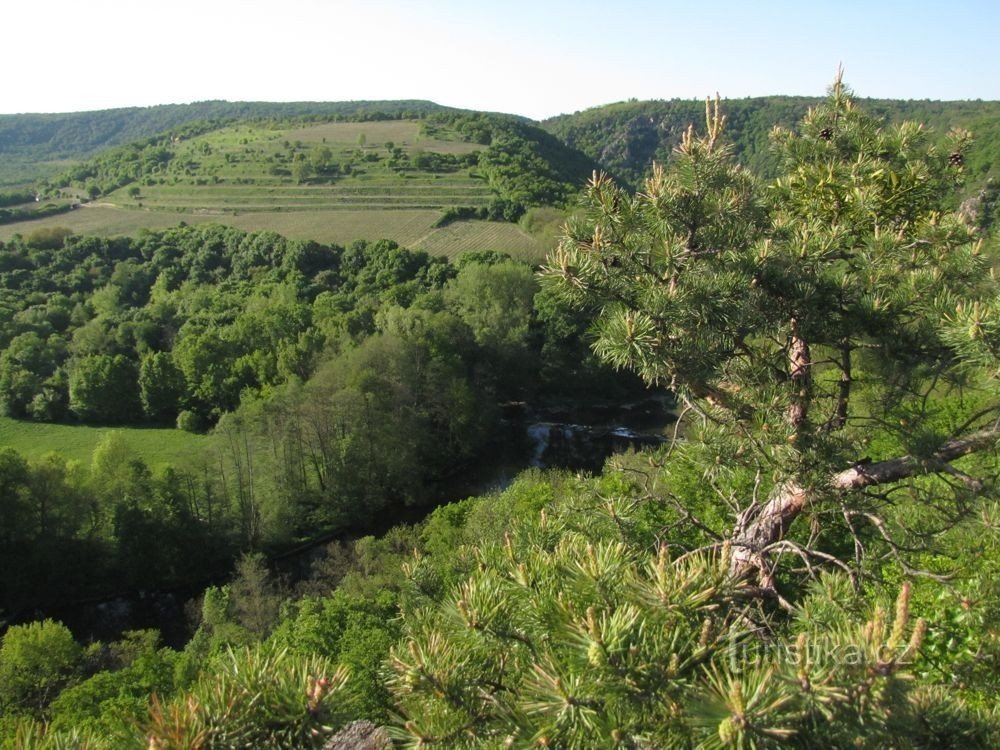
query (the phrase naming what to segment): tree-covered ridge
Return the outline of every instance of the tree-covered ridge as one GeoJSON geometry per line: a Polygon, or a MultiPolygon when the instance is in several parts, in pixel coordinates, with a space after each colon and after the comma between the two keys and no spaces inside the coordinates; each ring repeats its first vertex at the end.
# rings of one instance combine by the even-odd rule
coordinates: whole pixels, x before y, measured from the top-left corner
{"type": "MultiPolygon", "coordinates": [[[[542,125],[569,145],[582,151],[601,164],[602,168],[635,187],[647,176],[654,161],[665,162],[690,125],[703,121],[704,102],[674,99],[653,101],[632,101],[606,105],[546,120],[542,125]]],[[[874,115],[893,123],[909,120],[920,122],[943,138],[952,128],[959,127],[973,132],[975,140],[967,155],[967,170],[972,182],[980,187],[1000,169],[1000,106],[999,102],[950,102],[860,99],[858,104],[874,115]]],[[[780,166],[770,148],[769,135],[774,127],[791,128],[811,109],[823,101],[818,98],[774,96],[768,97],[724,100],[728,139],[742,163],[761,176],[773,177],[780,173],[780,166]]]]}
{"type": "Polygon", "coordinates": [[[564,206],[579,192],[579,186],[592,172],[597,164],[574,148],[570,148],[539,127],[510,116],[455,113],[444,113],[430,116],[424,126],[431,131],[443,125],[462,134],[467,140],[488,146],[480,155],[478,165],[503,204],[502,218],[515,221],[530,206],[564,206]]]}

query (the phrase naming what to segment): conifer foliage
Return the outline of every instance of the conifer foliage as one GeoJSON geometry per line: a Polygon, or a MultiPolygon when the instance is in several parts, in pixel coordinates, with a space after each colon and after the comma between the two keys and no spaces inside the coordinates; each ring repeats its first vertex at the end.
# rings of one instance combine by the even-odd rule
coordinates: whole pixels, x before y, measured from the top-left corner
{"type": "MultiPolygon", "coordinates": [[[[479,546],[473,553],[475,569],[443,605],[406,611],[407,638],[392,651],[392,688],[405,726],[399,736],[413,747],[699,748],[927,746],[937,731],[973,747],[988,747],[987,731],[961,702],[916,685],[913,670],[928,624],[910,614],[910,586],[901,587],[896,601],[867,606],[843,574],[824,575],[804,591],[796,616],[782,622],[764,617],[754,603],[753,587],[729,575],[731,548],[683,553],[652,543],[642,506],[632,496],[604,497],[581,484],[579,497],[551,505],[540,517],[516,520],[501,542],[479,546]],[[964,719],[971,728],[962,734],[945,722],[923,721],[916,714],[930,706],[938,716],[964,719]]],[[[408,568],[414,583],[427,578],[420,559],[408,568]]]]}
{"type": "Polygon", "coordinates": [[[785,172],[775,183],[761,187],[736,162],[722,140],[724,119],[717,108],[707,111],[708,133],[699,137],[690,129],[668,168],[657,167],[641,191],[631,197],[604,176],[595,176],[588,190],[586,219],[573,226],[545,269],[545,276],[567,300],[593,310],[596,332],[595,351],[606,361],[675,390],[686,406],[690,435],[717,467],[719,495],[732,498],[736,518],[727,533],[733,545],[733,572],[755,574],[764,590],[775,596],[774,553],[794,552],[808,561],[823,559],[822,536],[853,536],[857,561],[871,538],[895,552],[921,533],[887,510],[885,486],[891,483],[926,497],[934,523],[944,524],[968,498],[991,488],[987,476],[971,476],[952,463],[968,453],[995,450],[998,435],[997,366],[1000,345],[998,284],[985,243],[959,214],[944,210],[963,173],[961,155],[970,142],[968,133],[952,132],[938,145],[922,127],[909,123],[890,128],[858,109],[839,75],[826,102],[809,113],[797,133],[776,131],[773,138],[785,172]],[[740,495],[725,475],[749,471],[756,479],[752,496],[740,495]],[[813,515],[812,534],[805,545],[795,538],[793,525],[804,513],[813,515]]]}
{"type": "MultiPolygon", "coordinates": [[[[951,190],[959,183],[968,134],[950,133],[942,146],[916,124],[887,128],[858,109],[838,75],[826,103],[810,112],[797,133],[774,132],[785,174],[771,185],[761,185],[732,159],[718,106],[708,106],[706,135],[690,130],[669,164],[658,168],[634,196],[597,174],[587,190],[584,219],[572,225],[542,273],[554,291],[594,315],[595,351],[604,360],[675,391],[683,406],[677,442],[665,456],[633,471],[654,479],[642,492],[598,493],[547,509],[540,520],[520,518],[501,543],[478,545],[469,576],[442,606],[414,607],[406,616],[407,638],[393,653],[394,689],[408,742],[417,747],[891,747],[990,746],[989,719],[917,677],[928,623],[911,615],[911,584],[898,582],[933,557],[937,535],[959,536],[995,491],[997,435],[997,286],[985,242],[957,215],[945,211],[951,190]]],[[[420,559],[409,569],[416,584],[425,578],[420,559]]],[[[996,651],[984,641],[977,659],[996,651]]]]}

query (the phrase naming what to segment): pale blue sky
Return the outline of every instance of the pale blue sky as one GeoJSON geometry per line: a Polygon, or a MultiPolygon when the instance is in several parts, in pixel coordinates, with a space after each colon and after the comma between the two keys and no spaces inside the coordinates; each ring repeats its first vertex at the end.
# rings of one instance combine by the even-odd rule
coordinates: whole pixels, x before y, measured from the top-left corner
{"type": "Polygon", "coordinates": [[[273,101],[423,98],[451,106],[510,112],[540,118],[631,98],[700,98],[717,92],[728,98],[774,94],[821,95],[842,62],[847,81],[861,97],[1000,100],[1000,0],[902,1],[856,0],[679,2],[528,0],[269,0],[49,0],[45,2],[11,2],[0,9],[0,65],[5,74],[0,90],[0,113],[74,111],[216,99],[273,101]]]}

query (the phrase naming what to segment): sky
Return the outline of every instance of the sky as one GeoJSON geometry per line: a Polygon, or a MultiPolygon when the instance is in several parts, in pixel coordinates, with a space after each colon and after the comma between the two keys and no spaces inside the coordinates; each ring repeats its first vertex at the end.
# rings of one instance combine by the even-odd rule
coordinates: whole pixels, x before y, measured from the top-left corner
{"type": "Polygon", "coordinates": [[[212,100],[247,101],[320,101],[424,99],[450,106],[519,114],[538,119],[628,99],[702,98],[719,92],[724,99],[780,94],[822,96],[842,63],[846,82],[862,97],[918,99],[1000,99],[1000,2],[996,0],[866,0],[758,0],[603,0],[267,0],[46,0],[42,2],[8,2],[0,10],[0,113],[79,111],[212,100]]]}

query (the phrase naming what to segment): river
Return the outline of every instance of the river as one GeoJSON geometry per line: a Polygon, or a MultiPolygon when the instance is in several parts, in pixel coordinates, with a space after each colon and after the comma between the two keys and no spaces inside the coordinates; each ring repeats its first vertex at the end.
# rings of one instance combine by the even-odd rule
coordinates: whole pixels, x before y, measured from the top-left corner
{"type": "MultiPolygon", "coordinates": [[[[665,430],[674,420],[669,399],[653,398],[631,404],[565,408],[556,406],[534,411],[521,404],[509,406],[503,432],[487,462],[473,463],[440,482],[434,494],[436,501],[375,520],[370,527],[350,534],[326,534],[283,552],[273,558],[283,575],[293,580],[304,578],[315,555],[333,540],[350,540],[366,534],[381,535],[399,523],[416,523],[442,504],[506,488],[525,468],[556,468],[598,473],[609,456],[633,448],[637,449],[664,443],[665,430]]],[[[184,604],[198,597],[206,586],[224,584],[225,580],[205,580],[174,590],[145,591],[82,602],[32,614],[33,619],[48,617],[64,622],[81,642],[117,640],[125,630],[157,628],[168,646],[181,647],[191,635],[184,604]]]]}

